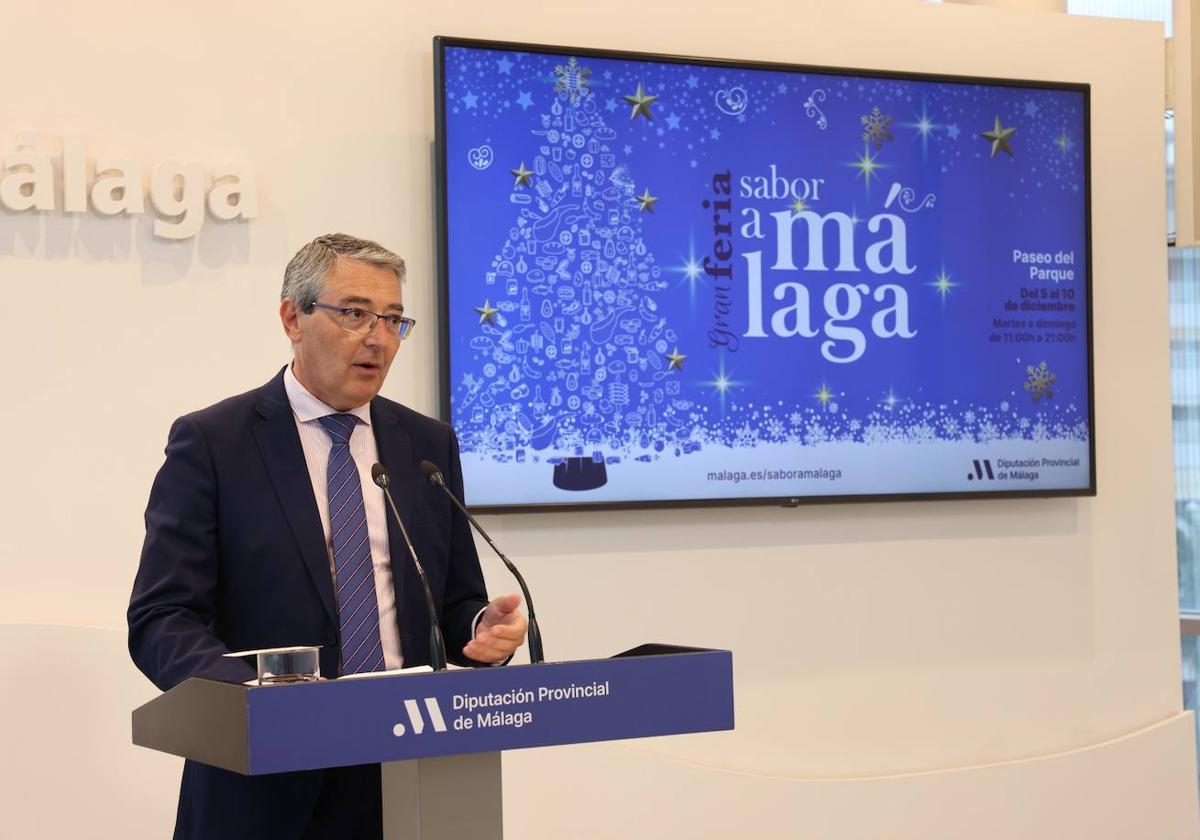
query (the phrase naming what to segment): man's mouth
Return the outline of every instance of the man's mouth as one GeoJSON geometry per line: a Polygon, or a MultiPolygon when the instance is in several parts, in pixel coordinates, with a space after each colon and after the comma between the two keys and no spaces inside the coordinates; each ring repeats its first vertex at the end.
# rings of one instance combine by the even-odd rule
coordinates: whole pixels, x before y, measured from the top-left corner
{"type": "Polygon", "coordinates": [[[380,369],[380,365],[372,362],[361,362],[352,364],[352,368],[357,368],[362,370],[375,371],[380,369]]]}

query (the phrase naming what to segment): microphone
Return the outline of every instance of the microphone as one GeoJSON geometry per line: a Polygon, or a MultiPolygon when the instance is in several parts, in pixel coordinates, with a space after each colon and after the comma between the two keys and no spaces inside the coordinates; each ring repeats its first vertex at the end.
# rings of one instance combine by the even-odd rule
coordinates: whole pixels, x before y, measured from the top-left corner
{"type": "Polygon", "coordinates": [[[434,671],[447,671],[447,659],[444,639],[438,623],[434,599],[424,570],[419,560],[390,492],[390,476],[386,468],[380,462],[372,466],[372,478],[375,484],[382,489],[407,547],[420,580],[427,605],[430,620],[431,654],[431,664],[434,671]]]}
{"type": "Polygon", "coordinates": [[[542,639],[536,618],[533,602],[525,581],[518,569],[500,550],[482,527],[446,485],[443,474],[435,464],[428,460],[422,460],[420,468],[425,477],[433,484],[441,488],[488,544],[516,579],[522,591],[529,612],[527,634],[531,664],[544,663],[542,639]]]}

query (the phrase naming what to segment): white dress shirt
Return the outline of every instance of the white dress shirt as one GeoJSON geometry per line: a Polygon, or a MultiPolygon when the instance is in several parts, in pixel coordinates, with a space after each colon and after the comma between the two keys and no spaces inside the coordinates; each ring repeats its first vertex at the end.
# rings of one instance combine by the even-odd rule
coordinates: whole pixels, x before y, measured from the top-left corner
{"type": "Polygon", "coordinates": [[[298,381],[289,365],[284,373],[284,385],[294,416],[322,524],[332,577],[336,585],[336,575],[332,549],[328,505],[327,470],[332,441],[319,422],[320,417],[341,413],[356,416],[358,420],[351,434],[349,446],[362,486],[378,608],[380,634],[385,665],[389,670],[403,667],[390,555],[385,504],[382,492],[377,490],[371,477],[371,467],[379,461],[376,440],[372,430],[369,404],[344,412],[338,412],[314,396],[298,381]]]}

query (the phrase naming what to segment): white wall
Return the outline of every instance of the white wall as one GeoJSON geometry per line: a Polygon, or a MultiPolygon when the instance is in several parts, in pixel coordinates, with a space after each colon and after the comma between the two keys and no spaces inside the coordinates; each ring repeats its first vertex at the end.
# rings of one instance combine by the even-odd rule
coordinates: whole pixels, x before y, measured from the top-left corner
{"type": "MultiPolygon", "coordinates": [[[[207,224],[195,241],[167,244],[148,235],[150,220],[0,213],[0,348],[7,486],[0,494],[0,659],[9,678],[0,696],[0,812],[12,837],[164,837],[173,815],[178,761],[128,746],[128,710],[155,693],[124,654],[124,611],[140,545],[142,508],[172,417],[269,379],[288,352],[274,314],[282,266],[300,243],[334,228],[378,239],[410,258],[407,300],[419,329],[398,358],[385,393],[426,412],[436,412],[437,333],[432,227],[432,35],[443,34],[790,62],[1088,82],[1092,83],[1098,497],[1093,499],[855,505],[490,517],[488,524],[534,585],[552,658],[596,657],[648,639],[725,647],[735,651],[738,727],[733,733],[507,754],[506,823],[511,837],[719,837],[741,830],[768,837],[1197,837],[1192,718],[1181,713],[1172,508],[1162,130],[1161,26],[928,4],[751,0],[707,10],[685,2],[498,6],[471,0],[418,9],[395,3],[251,4],[215,0],[195,4],[65,2],[6,6],[0,55],[0,152],[24,129],[84,136],[91,156],[117,153],[150,165],[165,158],[245,162],[259,175],[261,217],[248,224],[207,224]]],[[[493,588],[510,586],[489,564],[493,588]]]]}

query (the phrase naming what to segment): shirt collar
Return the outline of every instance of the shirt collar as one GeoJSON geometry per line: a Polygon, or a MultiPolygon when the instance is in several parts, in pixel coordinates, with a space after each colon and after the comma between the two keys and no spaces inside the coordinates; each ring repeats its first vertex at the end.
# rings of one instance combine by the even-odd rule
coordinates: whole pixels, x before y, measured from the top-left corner
{"type": "Polygon", "coordinates": [[[329,406],[309,392],[293,373],[292,366],[290,363],[284,371],[284,387],[293,412],[299,422],[311,422],[332,414],[349,414],[355,416],[368,426],[371,425],[370,407],[368,403],[341,413],[329,406]]]}

